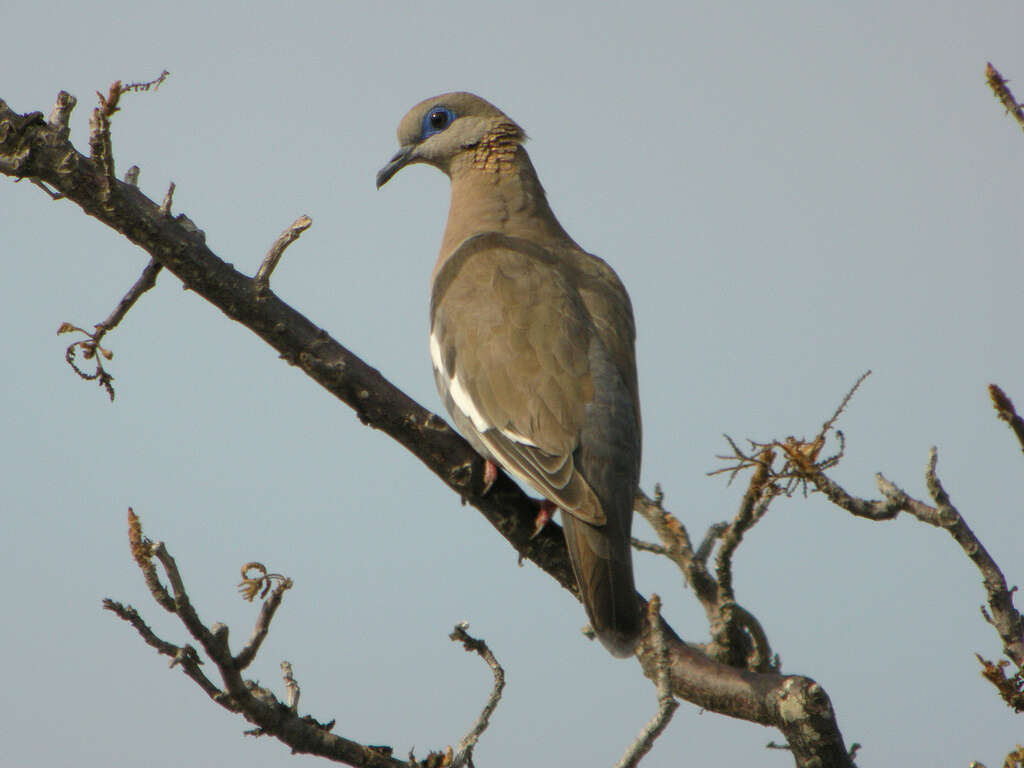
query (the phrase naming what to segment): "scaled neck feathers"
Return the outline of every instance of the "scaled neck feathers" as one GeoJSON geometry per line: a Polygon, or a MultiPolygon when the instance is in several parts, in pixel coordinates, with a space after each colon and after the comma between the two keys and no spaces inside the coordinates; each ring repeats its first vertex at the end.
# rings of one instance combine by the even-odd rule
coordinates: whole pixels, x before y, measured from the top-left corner
{"type": "Polygon", "coordinates": [[[547,202],[545,193],[527,153],[521,144],[525,137],[516,124],[502,123],[483,137],[481,141],[454,158],[450,167],[451,199],[449,214],[435,273],[466,238],[486,232],[496,232],[525,239],[546,247],[578,248],[556,219],[547,202]]]}

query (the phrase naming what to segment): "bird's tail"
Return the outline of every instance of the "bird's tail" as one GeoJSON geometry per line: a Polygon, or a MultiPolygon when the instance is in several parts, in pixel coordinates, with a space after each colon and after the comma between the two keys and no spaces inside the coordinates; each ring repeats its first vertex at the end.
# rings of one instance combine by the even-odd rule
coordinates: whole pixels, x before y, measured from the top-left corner
{"type": "Polygon", "coordinates": [[[642,633],[642,619],[634,585],[629,537],[611,525],[601,526],[592,525],[563,512],[562,521],[569,555],[587,614],[600,641],[611,654],[618,657],[631,656],[642,633]]]}

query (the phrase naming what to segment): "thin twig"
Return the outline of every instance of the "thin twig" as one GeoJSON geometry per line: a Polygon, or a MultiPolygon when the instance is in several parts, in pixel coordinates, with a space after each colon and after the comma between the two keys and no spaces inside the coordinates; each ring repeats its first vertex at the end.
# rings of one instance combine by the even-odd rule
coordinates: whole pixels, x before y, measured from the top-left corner
{"type": "Polygon", "coordinates": [[[755,508],[761,501],[770,502],[776,492],[770,481],[774,452],[766,448],[757,455],[758,463],[734,520],[727,528],[721,538],[721,542],[716,559],[716,573],[720,602],[731,602],[735,600],[732,584],[731,562],[732,556],[742,540],[745,532],[751,528],[763,514],[755,516],[755,508]]]}
{"type": "Polygon", "coordinates": [[[308,215],[303,215],[298,218],[287,228],[281,234],[270,248],[254,278],[257,290],[261,292],[268,290],[271,274],[277,266],[286,248],[297,239],[307,229],[312,225],[312,220],[308,215]]]}
{"type": "Polygon", "coordinates": [[[144,580],[155,601],[168,612],[175,613],[178,609],[174,600],[160,581],[152,560],[152,543],[142,535],[141,521],[130,507],[128,513],[129,543],[131,555],[142,572],[144,580]]]}
{"type": "Polygon", "coordinates": [[[92,340],[98,343],[104,335],[118,325],[127,313],[143,294],[154,287],[157,277],[162,269],[162,264],[154,259],[151,259],[138,278],[108,317],[96,326],[97,331],[92,340]]]}
{"type": "Polygon", "coordinates": [[[132,606],[127,606],[106,597],[103,602],[103,606],[133,626],[147,644],[154,648],[161,654],[171,657],[170,667],[181,666],[184,672],[202,688],[207,695],[216,700],[223,696],[223,692],[198,668],[202,662],[193,646],[177,646],[158,637],[144,621],[132,606]]]}
{"type": "Polygon", "coordinates": [[[90,133],[89,142],[91,159],[103,169],[105,183],[101,193],[102,199],[107,199],[110,194],[111,185],[116,179],[113,156],[109,117],[116,108],[111,109],[100,94],[101,105],[93,109],[89,123],[90,133]]]}
{"type": "Polygon", "coordinates": [[[657,695],[659,704],[657,712],[645,726],[617,764],[615,768],[635,768],[643,757],[650,751],[658,737],[666,728],[679,704],[671,692],[669,668],[670,661],[660,617],[661,598],[656,594],[652,594],[647,606],[647,618],[654,651],[656,655],[656,673],[655,678],[657,695]]]}
{"type": "MultiPolygon", "coordinates": [[[[297,752],[323,756],[349,765],[370,768],[408,768],[406,762],[392,759],[390,747],[371,747],[331,733],[335,721],[322,723],[309,716],[299,717],[297,713],[298,687],[287,661],[282,667],[286,690],[286,703],[280,702],[270,691],[242,677],[228,646],[228,629],[224,624],[203,625],[196,614],[175,561],[162,543],[153,543],[144,537],[138,518],[134,516],[130,524],[132,550],[145,575],[151,567],[150,556],[160,560],[174,593],[174,611],[217,668],[224,686],[221,690],[198,669],[202,662],[196,649],[189,645],[177,646],[156,636],[134,609],[109,599],[104,601],[104,607],[132,625],[145,642],[172,659],[172,666],[179,666],[217,703],[229,711],[240,713],[257,727],[247,733],[273,736],[297,752]]],[[[287,587],[279,582],[270,602],[287,587]]]]}
{"type": "Polygon", "coordinates": [[[249,639],[243,648],[236,656],[234,660],[235,665],[238,670],[243,670],[249,666],[259,650],[269,631],[271,621],[282,601],[284,592],[293,586],[292,579],[282,577],[268,599],[262,605],[259,615],[249,639]]]}
{"type": "Polygon", "coordinates": [[[87,338],[74,341],[66,348],[65,359],[77,375],[84,380],[96,380],[100,386],[106,390],[111,401],[115,399],[115,391],[112,383],[114,378],[103,366],[102,359],[110,360],[113,356],[113,352],[98,344],[94,339],[94,333],[64,321],[57,330],[58,335],[75,332],[84,334],[87,338]],[[95,370],[91,372],[83,370],[76,362],[76,356],[78,349],[82,349],[84,359],[94,361],[95,370]]]}
{"type": "Polygon", "coordinates": [[[989,85],[1008,113],[1012,114],[1020,126],[1024,130],[1024,108],[1017,101],[1008,87],[1007,82],[989,61],[986,67],[986,78],[989,85]]]}
{"type": "Polygon", "coordinates": [[[489,721],[500,700],[505,683],[504,670],[485,642],[469,635],[466,631],[469,625],[463,622],[456,625],[449,637],[453,641],[462,643],[466,651],[476,653],[482,657],[491,669],[494,679],[494,686],[480,714],[468,733],[458,744],[450,764],[451,768],[459,768],[463,766],[473,766],[472,753],[480,737],[489,725],[489,721]]]}
{"type": "Polygon", "coordinates": [[[990,384],[988,389],[994,407],[997,413],[998,418],[1008,423],[1017,438],[1023,452],[1024,450],[1024,420],[1017,412],[1011,400],[1000,387],[994,384],[990,384]]]}
{"type": "Polygon", "coordinates": [[[293,671],[291,663],[287,661],[281,661],[280,666],[286,690],[286,703],[289,709],[293,712],[297,712],[298,703],[301,691],[299,686],[293,675],[293,671]]]}
{"type": "Polygon", "coordinates": [[[702,563],[706,563],[714,547],[715,543],[729,528],[729,524],[723,521],[710,525],[704,538],[694,554],[694,559],[702,563]]]}
{"type": "Polygon", "coordinates": [[[159,207],[159,213],[168,218],[170,216],[173,202],[173,198],[176,186],[172,180],[169,184],[167,191],[159,207]]]}
{"type": "Polygon", "coordinates": [[[207,653],[211,655],[217,661],[216,655],[211,652],[214,647],[221,646],[214,640],[214,633],[203,624],[191,603],[175,560],[166,548],[163,542],[158,541],[153,543],[151,547],[153,555],[160,561],[171,585],[175,603],[175,612],[189,631],[203,646],[207,653]]]}
{"type": "Polygon", "coordinates": [[[158,261],[151,259],[141,275],[107,318],[94,326],[94,331],[90,332],[68,322],[63,322],[56,333],[61,334],[75,332],[84,334],[87,338],[74,341],[66,348],[65,359],[77,374],[84,380],[98,380],[99,385],[106,389],[111,400],[115,397],[113,383],[114,377],[103,366],[103,359],[112,360],[113,352],[99,344],[106,333],[116,327],[141,296],[155,285],[156,279],[163,266],[158,261]],[[92,372],[85,371],[76,363],[76,351],[81,349],[86,360],[93,360],[97,369],[92,372]]]}
{"type": "Polygon", "coordinates": [[[686,577],[692,555],[692,547],[687,530],[680,520],[665,509],[663,505],[664,496],[660,485],[656,485],[653,499],[639,490],[634,502],[634,508],[654,529],[666,550],[665,554],[677,564],[686,577]]]}
{"type": "Polygon", "coordinates": [[[799,487],[807,494],[809,476],[837,465],[844,455],[845,443],[842,432],[833,427],[862,383],[872,372],[868,370],[860,376],[846,393],[829,419],[824,422],[817,435],[811,440],[788,437],[784,440],[772,440],[767,442],[747,441],[751,445],[750,453],[743,451],[727,434],[725,437],[733,451],[732,455],[719,455],[715,457],[731,463],[721,468],[708,472],[709,476],[728,473],[730,485],[739,472],[754,467],[763,467],[769,471],[770,480],[780,482],[780,492],[789,496],[799,487]],[[775,470],[760,458],[760,454],[769,449],[779,449],[786,459],[780,470],[775,470]],[[827,434],[834,429],[839,446],[838,453],[823,459],[818,458],[825,444],[827,434]]]}
{"type": "Polygon", "coordinates": [[[1024,666],[1024,620],[1013,604],[1013,590],[1009,589],[1001,570],[953,504],[938,478],[936,470],[937,453],[934,446],[929,452],[925,475],[926,483],[935,506],[914,498],[880,474],[875,476],[884,500],[867,500],[852,496],[822,472],[812,474],[809,480],[835,504],[857,516],[875,520],[888,520],[905,511],[920,521],[935,527],[946,529],[982,574],[990,615],[989,620],[1000,635],[1006,655],[1018,666],[1024,666]]]}
{"type": "Polygon", "coordinates": [[[669,549],[662,545],[641,540],[631,536],[631,546],[638,551],[644,551],[664,556],[668,556],[671,554],[669,549]]]}
{"type": "MultiPolygon", "coordinates": [[[[744,666],[755,671],[776,671],[778,666],[763,628],[755,616],[733,600],[724,600],[718,582],[708,571],[707,561],[715,542],[730,526],[725,523],[712,524],[696,554],[692,551],[689,537],[683,524],[664,508],[660,486],[656,486],[655,498],[651,499],[641,492],[636,497],[634,507],[652,526],[663,542],[663,552],[658,552],[655,545],[637,547],[642,550],[663,554],[675,563],[693,589],[704,610],[713,631],[713,641],[702,648],[704,652],[719,661],[735,666],[744,666]]],[[[752,521],[759,520],[772,497],[768,495],[755,505],[750,513],[752,521]]]]}
{"type": "MultiPolygon", "coordinates": [[[[90,133],[89,142],[91,159],[103,169],[106,182],[102,191],[103,199],[109,198],[113,184],[116,180],[110,129],[110,118],[120,109],[119,102],[121,95],[128,92],[141,91],[158,88],[170,73],[165,70],[157,78],[148,82],[136,82],[124,87],[119,79],[111,84],[106,95],[97,92],[99,104],[93,111],[90,118],[90,133]]],[[[73,100],[69,107],[61,108],[63,91],[58,97],[58,104],[51,116],[51,124],[59,126],[61,131],[66,131],[66,115],[74,105],[73,100]]]]}
{"type": "Polygon", "coordinates": [[[144,82],[133,82],[120,88],[121,93],[154,90],[158,90],[171,73],[165,69],[157,77],[152,80],[144,82]]]}

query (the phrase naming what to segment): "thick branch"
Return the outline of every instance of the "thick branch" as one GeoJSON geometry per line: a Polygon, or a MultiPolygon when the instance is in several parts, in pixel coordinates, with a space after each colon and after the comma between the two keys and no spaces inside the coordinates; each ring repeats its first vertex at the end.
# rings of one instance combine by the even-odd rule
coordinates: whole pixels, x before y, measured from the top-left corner
{"type": "MultiPolygon", "coordinates": [[[[202,234],[182,215],[171,219],[136,188],[113,177],[109,156],[98,162],[78,153],[59,129],[48,125],[40,113],[17,115],[0,100],[0,173],[17,178],[31,178],[49,184],[91,215],[140,246],[188,287],[264,339],[287,361],[302,368],[315,381],[354,409],[362,422],[387,433],[417,457],[448,486],[479,510],[522,556],[532,560],[569,591],[577,594],[560,527],[550,525],[532,539],[536,507],[511,480],[501,476],[486,496],[481,496],[483,460],[440,418],[421,407],[330,336],[270,292],[259,292],[256,282],[216,257],[206,246],[202,234]]],[[[782,729],[799,766],[846,766],[850,764],[827,696],[817,684],[807,678],[747,672],[716,662],[685,644],[663,621],[669,655],[672,693],[707,709],[782,729]]],[[[646,674],[654,678],[656,653],[648,638],[637,652],[646,674]]],[[[217,634],[202,643],[208,652],[226,648],[226,639],[217,634]]],[[[232,696],[237,695],[238,676],[227,685],[232,696]]]]}

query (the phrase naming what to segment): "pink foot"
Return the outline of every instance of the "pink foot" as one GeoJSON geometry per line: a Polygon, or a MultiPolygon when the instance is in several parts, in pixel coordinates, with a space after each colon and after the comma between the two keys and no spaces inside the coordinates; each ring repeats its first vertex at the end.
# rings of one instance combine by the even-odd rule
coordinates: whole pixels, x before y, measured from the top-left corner
{"type": "Polygon", "coordinates": [[[537,515],[535,519],[534,530],[530,538],[535,538],[552,518],[558,506],[546,499],[540,501],[537,515]]]}
{"type": "Polygon", "coordinates": [[[486,495],[490,490],[497,478],[499,471],[497,465],[493,462],[489,460],[485,460],[483,476],[483,488],[480,495],[486,495]]]}

